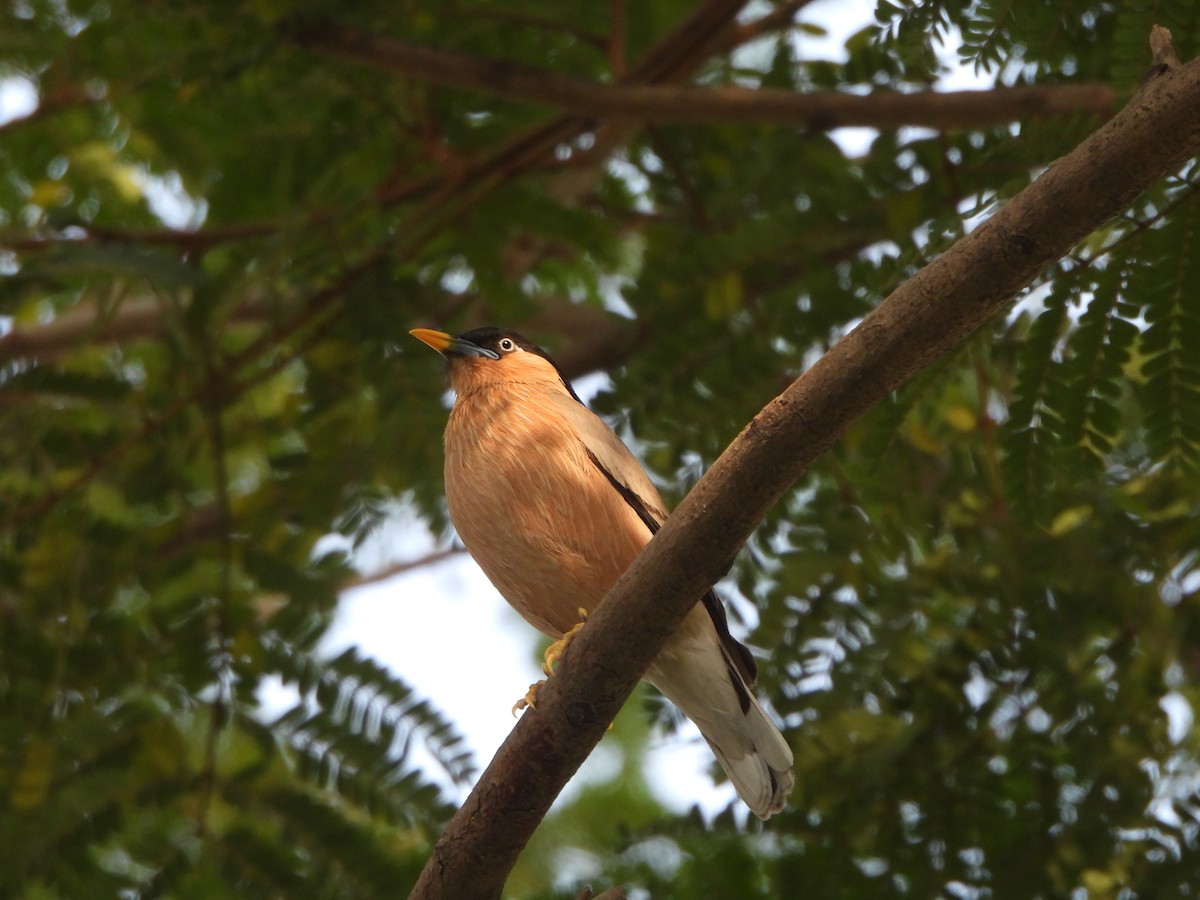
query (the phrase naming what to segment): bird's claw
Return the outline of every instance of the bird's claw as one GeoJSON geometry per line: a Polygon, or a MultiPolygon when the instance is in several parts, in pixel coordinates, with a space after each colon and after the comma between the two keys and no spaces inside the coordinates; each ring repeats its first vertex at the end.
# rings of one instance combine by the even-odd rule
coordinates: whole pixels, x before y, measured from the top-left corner
{"type": "Polygon", "coordinates": [[[539,688],[546,682],[543,680],[531,684],[523,698],[519,699],[513,706],[511,710],[514,719],[518,712],[527,708],[536,709],[536,695],[539,688]]]}
{"type": "MultiPolygon", "coordinates": [[[[580,621],[549,646],[544,655],[543,671],[547,678],[554,676],[554,667],[566,650],[572,640],[579,632],[586,622],[588,612],[583,608],[578,608],[580,621]]],[[[536,709],[536,695],[539,689],[546,681],[542,680],[530,685],[524,697],[517,701],[512,708],[512,713],[514,717],[521,711],[527,708],[536,709]]]]}
{"type": "Polygon", "coordinates": [[[547,648],[544,655],[543,672],[549,677],[554,675],[554,666],[562,656],[573,639],[582,629],[586,623],[588,612],[583,608],[577,608],[581,620],[547,648]]]}

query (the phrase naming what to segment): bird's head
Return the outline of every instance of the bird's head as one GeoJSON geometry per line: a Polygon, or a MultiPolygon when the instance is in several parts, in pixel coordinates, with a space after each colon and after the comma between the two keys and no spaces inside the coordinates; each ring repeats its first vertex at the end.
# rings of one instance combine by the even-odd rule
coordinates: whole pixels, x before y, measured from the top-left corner
{"type": "Polygon", "coordinates": [[[493,327],[483,327],[458,335],[422,328],[411,330],[410,334],[437,351],[447,360],[452,388],[461,396],[483,387],[499,387],[516,384],[542,386],[551,390],[563,390],[577,398],[569,382],[555,363],[544,350],[515,331],[493,327]]]}

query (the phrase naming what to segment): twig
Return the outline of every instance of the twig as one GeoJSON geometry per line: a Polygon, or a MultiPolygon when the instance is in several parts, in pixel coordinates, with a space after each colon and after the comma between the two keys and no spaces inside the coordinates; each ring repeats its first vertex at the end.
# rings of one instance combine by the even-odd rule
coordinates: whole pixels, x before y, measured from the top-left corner
{"type": "Polygon", "coordinates": [[[1152,65],[1147,77],[1155,77],[1162,72],[1177,68],[1182,64],[1173,43],[1173,39],[1170,30],[1158,24],[1152,26],[1149,41],[1152,54],[1152,65]]]}
{"type": "Polygon", "coordinates": [[[219,244],[272,235],[282,227],[276,222],[254,222],[248,223],[191,230],[169,228],[153,229],[124,228],[91,224],[76,224],[71,227],[78,235],[15,236],[10,233],[0,237],[0,246],[19,252],[35,252],[67,245],[93,243],[127,243],[151,246],[172,246],[188,252],[203,251],[219,244]]]}
{"type": "Polygon", "coordinates": [[[599,894],[593,894],[591,887],[586,887],[577,895],[576,900],[626,900],[626,894],[621,888],[617,887],[610,888],[599,894]]]}
{"type": "Polygon", "coordinates": [[[463,554],[467,551],[462,545],[455,545],[450,547],[437,550],[415,559],[392,564],[372,573],[357,576],[342,583],[339,590],[347,590],[377,583],[414,570],[436,564],[463,554]]]}
{"type": "Polygon", "coordinates": [[[736,25],[729,30],[726,40],[722,42],[721,50],[727,51],[750,42],[771,33],[791,26],[798,12],[810,4],[814,0],[788,0],[769,12],[750,22],[736,25]]]}
{"type": "MultiPolygon", "coordinates": [[[[204,760],[199,781],[198,831],[201,835],[208,833],[213,800],[218,780],[218,753],[221,735],[230,717],[233,675],[229,646],[229,615],[232,604],[232,573],[234,555],[226,436],[221,402],[214,396],[204,410],[213,462],[213,490],[219,523],[220,573],[215,605],[208,611],[207,624],[214,682],[213,695],[209,703],[209,719],[204,745],[204,760]]],[[[216,368],[217,360],[211,336],[203,331],[200,338],[206,382],[210,384],[219,378],[216,368]]]]}
{"type": "Polygon", "coordinates": [[[737,15],[746,4],[746,0],[704,0],[691,13],[651,46],[630,73],[628,81],[635,84],[669,83],[679,78],[687,78],[698,64],[716,53],[723,37],[736,22],[737,15]]]}
{"type": "Polygon", "coordinates": [[[628,19],[627,0],[610,0],[610,32],[607,44],[607,53],[610,70],[617,81],[621,81],[625,78],[627,70],[627,37],[628,19]]]}

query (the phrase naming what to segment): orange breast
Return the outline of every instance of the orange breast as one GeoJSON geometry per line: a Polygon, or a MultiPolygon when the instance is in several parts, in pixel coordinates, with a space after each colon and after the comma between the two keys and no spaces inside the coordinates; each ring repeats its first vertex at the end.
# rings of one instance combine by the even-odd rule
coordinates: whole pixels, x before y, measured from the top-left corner
{"type": "Polygon", "coordinates": [[[446,431],[446,491],[451,517],[464,544],[497,589],[529,623],[555,638],[579,621],[578,608],[593,609],[650,538],[649,530],[608,482],[551,404],[537,401],[536,386],[515,385],[503,391],[481,390],[457,401],[446,431]]]}

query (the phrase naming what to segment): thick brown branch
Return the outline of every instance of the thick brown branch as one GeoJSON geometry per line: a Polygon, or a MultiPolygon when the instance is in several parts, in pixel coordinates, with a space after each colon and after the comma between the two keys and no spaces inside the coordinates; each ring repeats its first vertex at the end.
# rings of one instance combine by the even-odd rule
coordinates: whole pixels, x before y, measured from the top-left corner
{"type": "Polygon", "coordinates": [[[558,793],[596,743],[653,657],[701,593],[719,578],[764,514],[857,418],[1000,311],[1044,267],[1128,205],[1144,190],[1200,151],[1200,61],[1154,77],[1127,107],[977,229],[899,288],[817,364],[762,410],[710,469],[599,607],[565,656],[560,673],[539,693],[537,710],[527,713],[502,747],[438,843],[411,896],[418,898],[491,898],[499,896],[510,867],[558,793]]]}
{"type": "Polygon", "coordinates": [[[906,94],[875,91],[868,95],[832,93],[801,93],[769,88],[750,89],[737,87],[706,88],[682,85],[604,84],[532,66],[466,55],[332,26],[301,34],[297,39],[305,48],[410,77],[568,110],[581,117],[604,118],[616,117],[676,123],[749,122],[788,124],[820,131],[854,125],[888,130],[906,126],[923,126],[945,130],[982,127],[1030,118],[1080,112],[1112,114],[1118,98],[1112,87],[1101,84],[1026,87],[906,94]]]}

